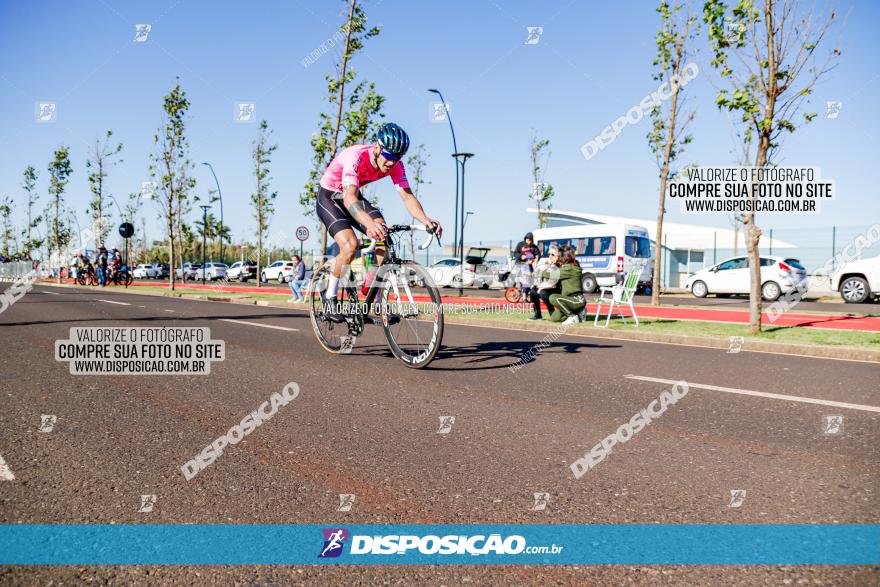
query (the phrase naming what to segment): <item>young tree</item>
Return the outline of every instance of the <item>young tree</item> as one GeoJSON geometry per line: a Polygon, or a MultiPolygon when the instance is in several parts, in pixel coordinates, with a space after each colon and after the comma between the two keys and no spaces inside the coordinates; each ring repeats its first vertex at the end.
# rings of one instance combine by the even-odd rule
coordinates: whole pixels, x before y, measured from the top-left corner
{"type": "Polygon", "coordinates": [[[29,260],[32,256],[32,251],[37,250],[43,245],[42,239],[36,237],[35,232],[43,218],[40,214],[34,215],[34,208],[37,203],[38,197],[36,190],[36,182],[38,173],[33,166],[28,166],[24,172],[24,180],[22,186],[27,195],[26,213],[27,215],[27,223],[21,234],[23,241],[23,253],[29,260]]]}
{"type": "Polygon", "coordinates": [[[0,241],[2,241],[2,252],[3,256],[9,258],[16,252],[17,246],[15,234],[13,228],[11,219],[13,202],[9,196],[5,196],[0,202],[0,241]]]}
{"type": "Polygon", "coordinates": [[[254,141],[254,149],[252,153],[254,164],[254,174],[256,182],[256,189],[251,198],[254,208],[254,218],[257,223],[256,243],[257,283],[258,287],[262,286],[261,272],[264,246],[271,217],[274,212],[274,201],[277,196],[277,191],[270,191],[271,176],[269,166],[273,152],[277,149],[277,144],[268,144],[272,133],[268,126],[267,120],[260,122],[258,138],[254,141]]]}
{"type": "Polygon", "coordinates": [[[532,191],[530,197],[535,200],[538,211],[538,219],[539,229],[546,226],[546,214],[552,207],[550,201],[555,193],[552,185],[543,183],[544,172],[549,160],[550,155],[548,139],[538,139],[537,133],[533,130],[530,147],[530,156],[533,184],[532,191]]]}
{"type": "MultiPolygon", "coordinates": [[[[366,15],[357,0],[344,0],[348,5],[348,18],[340,29],[345,36],[341,57],[336,66],[335,76],[326,75],[328,92],[327,101],[336,108],[332,114],[319,113],[319,130],[314,133],[310,142],[313,152],[313,165],[300,198],[306,216],[315,215],[314,203],[319,187],[319,181],[323,171],[338,151],[362,141],[373,134],[385,98],[376,92],[374,83],[363,81],[355,83],[356,72],[350,65],[353,56],[363,48],[364,41],[379,34],[381,27],[366,28],[366,15]],[[353,91],[346,97],[346,89],[353,85],[353,91]]],[[[326,252],[327,236],[326,230],[322,230],[322,242],[321,253],[326,252]]]]}
{"type": "Polygon", "coordinates": [[[183,215],[187,213],[191,206],[189,192],[196,186],[196,180],[191,175],[193,165],[189,157],[189,145],[186,135],[186,116],[190,103],[178,80],[174,88],[163,99],[163,123],[154,136],[156,151],[151,156],[150,171],[151,177],[158,181],[158,193],[155,200],[164,221],[168,240],[168,261],[170,266],[169,287],[175,290],[175,256],[182,262],[181,246],[175,247],[175,240],[182,245],[184,238],[184,226],[183,215]]]}
{"type": "Polygon", "coordinates": [[[103,142],[99,139],[95,141],[92,152],[85,165],[88,171],[88,181],[92,194],[92,198],[89,204],[89,210],[93,225],[93,229],[96,240],[96,246],[102,246],[111,228],[109,220],[112,215],[105,210],[109,194],[105,194],[105,181],[111,168],[117,163],[122,162],[117,157],[122,150],[123,146],[120,142],[114,148],[110,144],[112,130],[107,130],[103,142]]]}
{"type": "Polygon", "coordinates": [[[205,215],[203,219],[199,219],[195,223],[197,231],[197,235],[200,239],[204,238],[207,242],[206,254],[209,260],[213,260],[211,253],[211,245],[213,240],[217,238],[218,234],[218,225],[219,223],[214,214],[209,212],[205,215]]]}
{"type": "Polygon", "coordinates": [[[655,239],[655,255],[652,280],[652,305],[659,306],[663,247],[663,224],[665,213],[666,184],[678,171],[672,168],[686,146],[692,141],[692,136],[684,132],[693,119],[694,113],[684,111],[684,91],[680,82],[688,65],[689,47],[698,28],[697,18],[689,12],[690,4],[686,9],[681,3],[671,6],[667,0],[662,0],[656,11],[660,14],[661,26],[655,38],[657,53],[652,64],[658,68],[652,79],[669,84],[670,92],[668,100],[655,104],[651,111],[652,128],[647,137],[659,169],[660,181],[659,201],[655,239]]]}
{"type": "Polygon", "coordinates": [[[217,253],[217,258],[224,263],[226,262],[225,255],[225,251],[223,248],[223,243],[229,243],[232,237],[230,228],[219,220],[215,223],[214,228],[216,235],[216,242],[214,243],[214,247],[217,253]],[[222,250],[224,254],[223,257],[219,255],[222,250]]]}
{"type": "MultiPolygon", "coordinates": [[[[124,221],[130,222],[134,227],[138,219],[138,215],[141,209],[143,203],[143,199],[141,194],[137,192],[131,192],[128,197],[126,203],[123,207],[124,221]]],[[[139,243],[136,234],[133,234],[130,240],[130,254],[136,258],[138,258],[137,251],[146,249],[146,244],[145,240],[139,243]]]]}
{"type": "MultiPolygon", "coordinates": [[[[411,153],[408,157],[405,164],[408,174],[411,179],[409,183],[413,193],[417,198],[420,197],[420,185],[430,183],[424,179],[424,169],[427,163],[427,159],[430,155],[426,153],[424,144],[419,144],[411,153]]],[[[413,257],[415,257],[414,238],[413,233],[409,232],[410,247],[413,257]]],[[[415,223],[415,218],[412,218],[412,222],[415,223]]]]}
{"type": "MultiPolygon", "coordinates": [[[[707,0],[704,5],[704,21],[708,27],[709,40],[714,54],[712,65],[729,85],[730,89],[721,89],[715,99],[719,109],[740,113],[745,144],[756,143],[754,168],[763,168],[773,163],[784,133],[792,133],[798,128],[796,117],[818,80],[831,69],[830,64],[840,53],[839,49],[831,50],[820,65],[817,61],[817,48],[836,19],[834,11],[821,18],[813,14],[813,5],[808,6],[796,0],[740,0],[732,8],[721,0],[707,0]]],[[[743,217],[744,230],[750,270],[750,334],[760,334],[762,309],[759,244],[762,232],[756,223],[754,212],[748,212],[743,217]]],[[[802,125],[815,119],[816,113],[802,112],[802,125]]]]}
{"type": "Polygon", "coordinates": [[[60,265],[57,280],[61,284],[61,275],[60,270],[63,266],[62,247],[66,244],[69,234],[63,217],[64,205],[63,197],[69,178],[73,171],[69,157],[69,149],[62,145],[55,151],[53,160],[49,163],[48,170],[50,179],[49,186],[50,206],[51,214],[50,218],[52,245],[55,253],[58,257],[60,265]]]}

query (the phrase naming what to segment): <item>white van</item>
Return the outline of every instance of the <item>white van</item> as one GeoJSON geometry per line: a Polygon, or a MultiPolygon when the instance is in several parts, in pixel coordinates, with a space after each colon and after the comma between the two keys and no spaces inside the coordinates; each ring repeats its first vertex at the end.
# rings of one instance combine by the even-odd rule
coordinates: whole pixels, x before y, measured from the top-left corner
{"type": "Polygon", "coordinates": [[[652,280],[653,262],[649,233],[644,227],[626,224],[590,224],[538,229],[532,231],[543,258],[547,256],[551,244],[574,246],[577,259],[583,271],[583,288],[585,293],[591,293],[603,286],[612,286],[622,279],[624,274],[635,267],[642,267],[639,282],[640,287],[650,286],[652,280]]]}

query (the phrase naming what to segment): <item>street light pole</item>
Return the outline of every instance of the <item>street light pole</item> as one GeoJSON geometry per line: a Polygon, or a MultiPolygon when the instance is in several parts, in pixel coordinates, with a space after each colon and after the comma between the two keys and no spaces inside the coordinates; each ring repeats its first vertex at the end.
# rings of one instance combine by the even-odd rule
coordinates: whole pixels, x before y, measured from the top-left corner
{"type": "Polygon", "coordinates": [[[461,165],[461,199],[462,221],[460,233],[459,258],[460,264],[459,296],[463,294],[463,278],[464,256],[464,221],[466,218],[464,212],[464,199],[465,191],[464,187],[465,181],[465,165],[467,160],[475,154],[463,152],[461,153],[457,152],[452,155],[456,159],[456,163],[461,165]]]}
{"type": "Polygon", "coordinates": [[[220,212],[221,218],[220,217],[221,230],[219,235],[220,237],[220,262],[225,262],[223,254],[224,246],[224,239],[222,231],[225,228],[223,212],[223,202],[219,182],[211,164],[207,162],[203,162],[202,164],[209,167],[215,180],[216,185],[221,208],[220,212]]]}
{"type": "MultiPolygon", "coordinates": [[[[112,194],[108,194],[108,196],[113,202],[116,206],[120,216],[121,221],[125,223],[126,218],[118,202],[112,194]]],[[[128,239],[124,237],[124,257],[123,262],[126,266],[126,268],[130,271],[131,269],[127,267],[128,265],[128,239]]]]}
{"type": "Polygon", "coordinates": [[[206,205],[201,205],[203,212],[203,236],[202,259],[202,265],[201,269],[202,277],[202,284],[205,285],[205,278],[206,270],[205,266],[206,260],[206,241],[207,219],[207,211],[210,206],[206,205]]]}
{"type": "MultiPolygon", "coordinates": [[[[458,239],[459,207],[459,172],[458,165],[456,162],[455,196],[455,217],[454,226],[453,255],[457,254],[456,253],[455,247],[457,247],[458,239]]],[[[428,89],[429,92],[437,94],[440,98],[442,104],[449,124],[452,136],[454,152],[458,152],[455,135],[450,113],[441,92],[436,89],[428,89]]]]}

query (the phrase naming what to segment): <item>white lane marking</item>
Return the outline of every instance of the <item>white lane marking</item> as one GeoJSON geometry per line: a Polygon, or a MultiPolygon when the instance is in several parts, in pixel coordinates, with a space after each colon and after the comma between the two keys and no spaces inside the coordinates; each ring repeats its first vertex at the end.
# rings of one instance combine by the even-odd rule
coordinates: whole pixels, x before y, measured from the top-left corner
{"type": "Polygon", "coordinates": [[[55,292],[44,291],[40,292],[36,292],[39,293],[51,295],[62,295],[61,293],[55,292]]]}
{"type": "Polygon", "coordinates": [[[240,320],[228,319],[218,319],[221,321],[229,322],[260,327],[280,330],[287,331],[299,331],[299,329],[278,326],[267,324],[263,324],[259,323],[240,320]]]}
{"type": "Polygon", "coordinates": [[[174,310],[166,309],[163,310],[166,312],[172,313],[175,312],[174,310]]]}
{"type": "Polygon", "coordinates": [[[0,457],[0,480],[6,480],[11,481],[15,479],[14,475],[11,470],[6,463],[1,454],[0,457]]]}
{"type": "MultiPolygon", "coordinates": [[[[688,382],[688,387],[692,388],[709,390],[735,394],[797,402],[872,412],[880,412],[880,407],[856,404],[796,396],[763,392],[701,384],[688,382]]],[[[624,375],[625,378],[637,380],[667,384],[676,384],[676,380],[663,379],[657,378],[633,375],[624,375]]]]}
{"type": "Polygon", "coordinates": [[[145,308],[147,307],[143,305],[139,305],[140,308],[145,308]]]}
{"type": "Polygon", "coordinates": [[[98,301],[119,305],[129,306],[133,304],[122,302],[108,300],[100,299],[96,301],[98,301]]]}

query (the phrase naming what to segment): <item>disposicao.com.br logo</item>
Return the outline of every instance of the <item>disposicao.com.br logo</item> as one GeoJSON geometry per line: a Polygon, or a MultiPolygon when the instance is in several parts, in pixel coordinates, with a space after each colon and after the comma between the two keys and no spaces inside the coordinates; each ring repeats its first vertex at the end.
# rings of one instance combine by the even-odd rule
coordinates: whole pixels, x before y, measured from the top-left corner
{"type": "MultiPolygon", "coordinates": [[[[503,538],[501,534],[477,535],[441,535],[351,535],[349,555],[470,555],[474,556],[489,555],[550,554],[560,554],[564,547],[555,545],[528,546],[524,537],[520,535],[510,535],[503,538]]],[[[323,546],[318,558],[338,557],[343,551],[344,545],[349,536],[345,529],[337,528],[326,528],[322,530],[324,537],[323,546]]]]}

